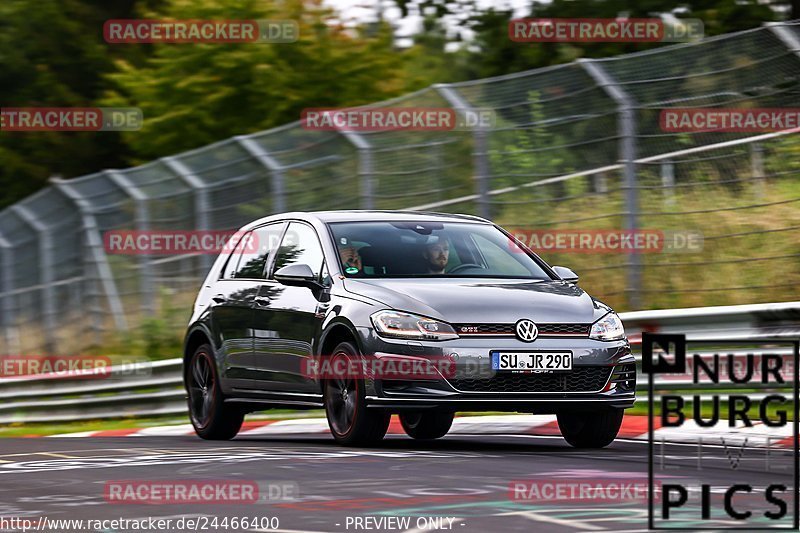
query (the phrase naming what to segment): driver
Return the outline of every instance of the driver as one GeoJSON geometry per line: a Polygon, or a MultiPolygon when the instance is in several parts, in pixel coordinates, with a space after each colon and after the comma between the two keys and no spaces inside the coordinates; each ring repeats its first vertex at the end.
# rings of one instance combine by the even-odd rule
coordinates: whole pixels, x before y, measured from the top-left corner
{"type": "Polygon", "coordinates": [[[360,273],[362,270],[362,259],[356,247],[351,245],[344,246],[339,246],[339,252],[340,258],[345,269],[345,272],[352,275],[360,273]]]}
{"type": "Polygon", "coordinates": [[[427,264],[427,273],[440,275],[445,274],[445,267],[447,266],[449,258],[449,243],[444,239],[440,238],[436,238],[436,240],[426,245],[423,253],[423,257],[427,264]]]}

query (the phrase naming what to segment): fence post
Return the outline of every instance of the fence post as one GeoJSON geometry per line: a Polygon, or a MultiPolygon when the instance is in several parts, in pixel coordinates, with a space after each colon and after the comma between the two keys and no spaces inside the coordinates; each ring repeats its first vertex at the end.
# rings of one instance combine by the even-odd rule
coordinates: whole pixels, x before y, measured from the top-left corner
{"type": "Polygon", "coordinates": [[[255,159],[270,172],[271,180],[271,190],[273,197],[273,207],[274,213],[282,213],[287,211],[285,189],[285,178],[283,166],[260,145],[249,136],[238,136],[233,138],[249,155],[255,159]]]}
{"type": "MultiPolygon", "coordinates": [[[[103,172],[109,179],[123,190],[135,203],[135,218],[136,230],[142,232],[149,230],[150,220],[147,202],[148,198],[128,177],[116,170],[107,170],[103,172]]],[[[140,271],[139,275],[141,296],[141,308],[145,316],[151,316],[156,311],[154,289],[154,282],[151,262],[149,256],[145,254],[139,254],[138,259],[140,271]]]]}
{"type": "MultiPolygon", "coordinates": [[[[128,327],[126,318],[104,247],[103,239],[91,206],[76,188],[72,187],[68,182],[59,178],[51,178],[50,182],[58,190],[74,203],[81,213],[85,244],[87,252],[84,256],[84,275],[88,280],[93,266],[107,299],[109,309],[113,317],[115,326],[118,330],[127,331],[128,327]]],[[[98,321],[102,323],[102,318],[98,321]]]]}
{"type": "Polygon", "coordinates": [[[778,22],[766,22],[764,25],[777,36],[776,37],[784,43],[790,51],[794,52],[800,58],[800,38],[788,28],[785,24],[778,22]]]}
{"type": "MultiPolygon", "coordinates": [[[[205,231],[211,230],[208,216],[210,205],[208,199],[208,186],[187,166],[181,161],[173,157],[166,157],[161,159],[165,166],[169,169],[193,191],[196,230],[205,231]]],[[[200,258],[200,265],[203,272],[203,278],[211,267],[211,256],[207,253],[203,253],[200,258]]]]}
{"type": "Polygon", "coordinates": [[[363,136],[351,131],[345,131],[339,130],[339,133],[352,145],[357,149],[359,162],[358,167],[358,172],[360,180],[360,197],[359,208],[368,210],[375,209],[373,176],[374,174],[374,163],[372,149],[371,145],[363,136]]]}
{"type": "MultiPolygon", "coordinates": [[[[492,218],[491,206],[489,202],[490,176],[490,169],[488,159],[488,131],[480,124],[472,130],[474,147],[473,156],[475,187],[476,187],[478,215],[484,218],[492,218]]],[[[436,84],[432,87],[456,110],[464,113],[475,112],[475,108],[450,84],[436,84]]]]}
{"type": "Polygon", "coordinates": [[[751,143],[750,147],[751,151],[751,162],[752,176],[754,183],[756,198],[762,199],[765,193],[765,186],[766,176],[764,168],[764,160],[763,156],[764,152],[764,146],[760,143],[751,143]]]}
{"type": "Polygon", "coordinates": [[[12,264],[13,246],[0,234],[0,294],[2,294],[2,317],[0,317],[0,324],[3,327],[7,354],[12,354],[21,350],[19,335],[15,322],[14,289],[13,262],[12,264]]]}
{"type": "MultiPolygon", "coordinates": [[[[605,69],[601,67],[597,61],[586,59],[581,59],[577,61],[618,106],[618,128],[621,139],[619,158],[624,167],[625,213],[625,231],[636,231],[638,227],[639,206],[637,184],[637,154],[635,101],[605,69]]],[[[626,291],[629,309],[641,309],[643,303],[642,292],[642,268],[640,255],[634,249],[627,252],[628,277],[626,291]]]]}
{"type": "Polygon", "coordinates": [[[434,142],[429,149],[429,156],[431,160],[431,164],[430,167],[433,168],[433,180],[435,187],[435,198],[437,202],[442,200],[443,189],[445,186],[443,173],[436,168],[445,168],[446,164],[441,144],[438,142],[434,142]]]}
{"type": "Polygon", "coordinates": [[[36,232],[39,256],[39,280],[42,296],[43,325],[45,340],[45,348],[48,353],[54,353],[57,345],[56,325],[56,299],[53,282],[54,264],[52,255],[53,247],[52,239],[48,227],[38,219],[37,214],[22,204],[16,204],[10,208],[16,215],[36,232]]]}
{"type": "Polygon", "coordinates": [[[669,160],[664,160],[661,164],[661,171],[662,185],[664,192],[664,196],[666,203],[670,205],[674,204],[675,175],[674,172],[674,163],[669,160]]]}

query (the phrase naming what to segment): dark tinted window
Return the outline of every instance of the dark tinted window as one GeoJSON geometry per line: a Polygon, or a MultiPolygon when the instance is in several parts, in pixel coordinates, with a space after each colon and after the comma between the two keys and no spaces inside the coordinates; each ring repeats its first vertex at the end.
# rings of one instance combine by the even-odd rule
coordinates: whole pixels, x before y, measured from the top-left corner
{"type": "Polygon", "coordinates": [[[493,225],[455,222],[410,222],[354,222],[330,224],[344,274],[349,277],[452,277],[505,278],[547,280],[552,279],[535,259],[526,253],[511,239],[493,225]]]}
{"type": "MultiPolygon", "coordinates": [[[[242,278],[259,279],[263,277],[265,263],[271,251],[275,249],[280,239],[283,223],[276,223],[256,229],[244,237],[244,239],[251,239],[236,247],[241,249],[235,269],[229,267],[229,271],[233,270],[231,278],[242,278]]],[[[229,264],[233,264],[234,257],[229,264]]]]}
{"type": "Polygon", "coordinates": [[[309,266],[314,274],[319,278],[323,268],[324,256],[316,231],[311,227],[303,223],[292,222],[289,226],[277,254],[273,272],[285,266],[297,264],[305,264],[309,266]]]}

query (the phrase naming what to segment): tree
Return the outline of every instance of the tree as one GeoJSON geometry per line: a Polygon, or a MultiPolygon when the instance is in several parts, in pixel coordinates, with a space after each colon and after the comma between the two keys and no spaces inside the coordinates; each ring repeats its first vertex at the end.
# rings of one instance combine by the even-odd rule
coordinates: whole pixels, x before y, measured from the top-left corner
{"type": "Polygon", "coordinates": [[[140,107],[145,114],[143,130],[126,134],[124,138],[139,158],[148,159],[203,145],[235,135],[266,129],[300,119],[303,108],[346,106],[365,104],[402,93],[405,89],[401,65],[393,49],[391,32],[385,24],[372,38],[330,23],[333,12],[314,1],[291,0],[269,4],[256,0],[231,0],[222,5],[218,0],[173,0],[164,15],[176,19],[290,19],[300,22],[299,41],[289,44],[155,44],[152,57],[140,65],[125,61],[118,62],[118,72],[109,76],[117,88],[104,100],[107,105],[140,107]]]}
{"type": "MultiPolygon", "coordinates": [[[[88,0],[3,0],[0,4],[0,84],[3,88],[0,103],[3,107],[90,107],[106,88],[105,74],[112,69],[115,55],[131,54],[130,50],[108,50],[102,36],[103,22],[110,18],[130,18],[137,6],[145,2],[132,0],[117,0],[99,3],[88,0]]],[[[118,135],[112,132],[83,133],[67,132],[1,132],[0,137],[0,207],[6,206],[44,186],[51,175],[75,176],[122,163],[126,153],[118,135]]],[[[158,6],[154,0],[146,5],[158,6]]]]}
{"type": "MultiPolygon", "coordinates": [[[[500,75],[569,62],[580,57],[608,57],[656,47],[662,44],[620,43],[520,43],[511,41],[507,34],[508,22],[516,17],[510,9],[480,9],[472,7],[472,3],[465,0],[395,0],[404,15],[414,12],[427,13],[443,21],[459,12],[469,13],[463,24],[474,32],[474,40],[468,43],[469,59],[464,65],[465,73],[458,73],[454,77],[480,78],[500,75]]],[[[780,0],[771,6],[756,0],[690,0],[677,8],[672,0],[645,0],[634,2],[627,0],[554,0],[550,2],[533,1],[526,16],[541,18],[615,18],[621,16],[636,18],[656,17],[666,13],[673,13],[682,18],[697,18],[704,21],[706,35],[715,35],[758,27],[765,22],[777,20],[781,10],[788,11],[791,4],[796,12],[799,0],[780,0]]]]}

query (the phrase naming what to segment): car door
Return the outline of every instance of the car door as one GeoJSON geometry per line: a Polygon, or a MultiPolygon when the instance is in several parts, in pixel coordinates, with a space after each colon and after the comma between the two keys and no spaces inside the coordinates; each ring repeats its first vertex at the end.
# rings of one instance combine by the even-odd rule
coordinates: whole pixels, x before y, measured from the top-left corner
{"type": "Polygon", "coordinates": [[[273,272],[285,266],[296,264],[307,264],[321,282],[327,277],[322,248],[316,230],[309,224],[293,220],[289,225],[274,258],[269,279],[262,282],[258,295],[258,300],[254,307],[254,349],[255,377],[259,389],[289,392],[317,392],[316,382],[304,376],[303,366],[313,353],[313,340],[318,337],[328,294],[326,290],[284,285],[270,278],[273,272]]]}
{"type": "MultiPolygon", "coordinates": [[[[223,269],[221,277],[215,284],[211,305],[211,324],[217,339],[217,354],[222,375],[225,381],[225,388],[249,388],[250,382],[247,373],[252,363],[252,325],[253,301],[259,289],[259,281],[248,278],[249,269],[253,266],[254,253],[244,245],[237,245],[231,252],[231,256],[223,269]]],[[[251,237],[251,233],[246,233],[240,242],[246,243],[251,237]]]]}

